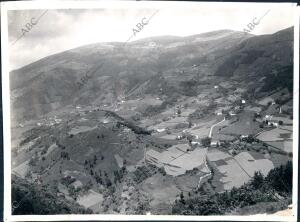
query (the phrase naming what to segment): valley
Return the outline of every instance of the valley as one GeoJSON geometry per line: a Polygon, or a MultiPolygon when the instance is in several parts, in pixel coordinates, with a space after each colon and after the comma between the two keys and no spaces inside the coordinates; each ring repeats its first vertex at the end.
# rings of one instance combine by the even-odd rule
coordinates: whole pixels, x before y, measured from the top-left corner
{"type": "MultiPolygon", "coordinates": [[[[45,186],[48,191],[96,214],[176,214],[178,201],[183,205],[194,198],[207,199],[212,195],[222,195],[253,181],[259,171],[266,179],[275,168],[289,163],[293,158],[293,39],[293,29],[289,28],[270,35],[256,36],[229,30],[223,30],[186,37],[156,37],[128,43],[125,49],[118,43],[102,43],[75,49],[45,58],[20,69],[11,72],[12,146],[12,174],[31,183],[35,181],[40,186],[45,186]]],[[[279,199],[287,199],[284,193],[274,191],[279,199]]],[[[235,209],[227,208],[226,213],[234,213],[235,209]]],[[[248,205],[258,204],[259,200],[248,205]]]]}

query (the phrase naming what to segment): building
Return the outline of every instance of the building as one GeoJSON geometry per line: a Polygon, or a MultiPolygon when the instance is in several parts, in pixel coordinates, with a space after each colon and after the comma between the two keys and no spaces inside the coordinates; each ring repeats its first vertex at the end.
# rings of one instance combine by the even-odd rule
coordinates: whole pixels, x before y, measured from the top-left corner
{"type": "Polygon", "coordinates": [[[192,145],[201,145],[201,143],[196,141],[192,141],[191,144],[192,145]]]}
{"type": "Polygon", "coordinates": [[[219,141],[211,141],[211,145],[210,143],[211,147],[217,147],[221,144],[220,143],[219,141]]]}
{"type": "Polygon", "coordinates": [[[160,133],[161,132],[163,132],[167,129],[163,128],[161,129],[157,129],[156,131],[160,133]]]}

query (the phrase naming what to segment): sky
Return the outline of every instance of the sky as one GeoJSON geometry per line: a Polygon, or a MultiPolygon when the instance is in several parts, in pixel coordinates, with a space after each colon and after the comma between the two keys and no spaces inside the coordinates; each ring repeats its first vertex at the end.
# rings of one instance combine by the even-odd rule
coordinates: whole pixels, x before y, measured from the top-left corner
{"type": "Polygon", "coordinates": [[[218,4],[203,4],[194,2],[189,4],[161,4],[158,2],[144,8],[140,1],[138,7],[106,7],[94,9],[60,9],[10,10],[8,12],[9,67],[10,71],[16,69],[50,55],[81,46],[99,42],[119,42],[134,41],[143,38],[154,36],[172,35],[177,36],[187,36],[222,29],[229,29],[239,31],[244,31],[244,29],[250,29],[246,26],[254,20],[257,24],[259,22],[250,33],[257,35],[271,34],[283,29],[293,26],[293,8],[291,4],[287,5],[264,4],[260,3],[218,4]],[[138,32],[137,24],[143,22],[147,24],[138,32]],[[27,23],[33,23],[30,25],[26,25],[27,23]]]}

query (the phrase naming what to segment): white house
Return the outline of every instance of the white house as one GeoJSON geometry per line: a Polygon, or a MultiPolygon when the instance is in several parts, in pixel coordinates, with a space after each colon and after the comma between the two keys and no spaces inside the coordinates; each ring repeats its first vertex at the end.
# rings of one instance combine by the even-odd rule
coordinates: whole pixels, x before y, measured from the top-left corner
{"type": "Polygon", "coordinates": [[[83,186],[82,182],[78,180],[74,181],[71,185],[76,189],[79,188],[83,186]]]}
{"type": "Polygon", "coordinates": [[[181,135],[179,135],[175,138],[178,140],[184,139],[183,138],[183,136],[181,135]]]}
{"type": "Polygon", "coordinates": [[[157,129],[156,131],[160,133],[161,132],[163,132],[167,129],[163,128],[161,129],[157,129]]]}
{"type": "Polygon", "coordinates": [[[211,141],[211,145],[210,143],[211,147],[216,147],[220,145],[220,142],[218,141],[211,141]]]}
{"type": "Polygon", "coordinates": [[[201,143],[196,141],[192,141],[191,144],[194,145],[201,145],[201,143]]]}
{"type": "Polygon", "coordinates": [[[276,127],[278,127],[279,123],[278,125],[278,122],[270,121],[268,123],[269,126],[272,125],[276,127]]]}

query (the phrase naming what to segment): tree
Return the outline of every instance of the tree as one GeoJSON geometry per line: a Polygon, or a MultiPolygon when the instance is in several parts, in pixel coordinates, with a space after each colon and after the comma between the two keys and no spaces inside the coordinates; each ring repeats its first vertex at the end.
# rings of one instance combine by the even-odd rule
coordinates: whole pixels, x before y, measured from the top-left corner
{"type": "Polygon", "coordinates": [[[182,204],[186,204],[185,203],[183,192],[181,192],[180,195],[180,201],[182,204]]]}
{"type": "Polygon", "coordinates": [[[64,159],[70,160],[69,153],[67,152],[63,152],[65,151],[61,152],[61,158],[64,159]]]}
{"type": "Polygon", "coordinates": [[[202,145],[206,147],[210,146],[211,142],[211,138],[207,137],[206,137],[202,139],[201,140],[202,145]]]}
{"type": "Polygon", "coordinates": [[[93,184],[91,180],[88,182],[88,183],[83,186],[83,190],[87,191],[92,188],[93,184]]]}
{"type": "Polygon", "coordinates": [[[111,180],[108,178],[105,179],[106,185],[108,187],[112,186],[111,180]]]}
{"type": "Polygon", "coordinates": [[[177,112],[178,116],[182,115],[181,114],[181,109],[178,109],[177,112]]]}
{"type": "Polygon", "coordinates": [[[257,189],[261,187],[263,185],[264,181],[264,177],[260,171],[256,171],[254,174],[253,178],[251,183],[254,188],[257,189]]]}
{"type": "Polygon", "coordinates": [[[193,136],[189,134],[190,135],[186,135],[188,136],[186,137],[190,144],[192,142],[193,136]]]}

